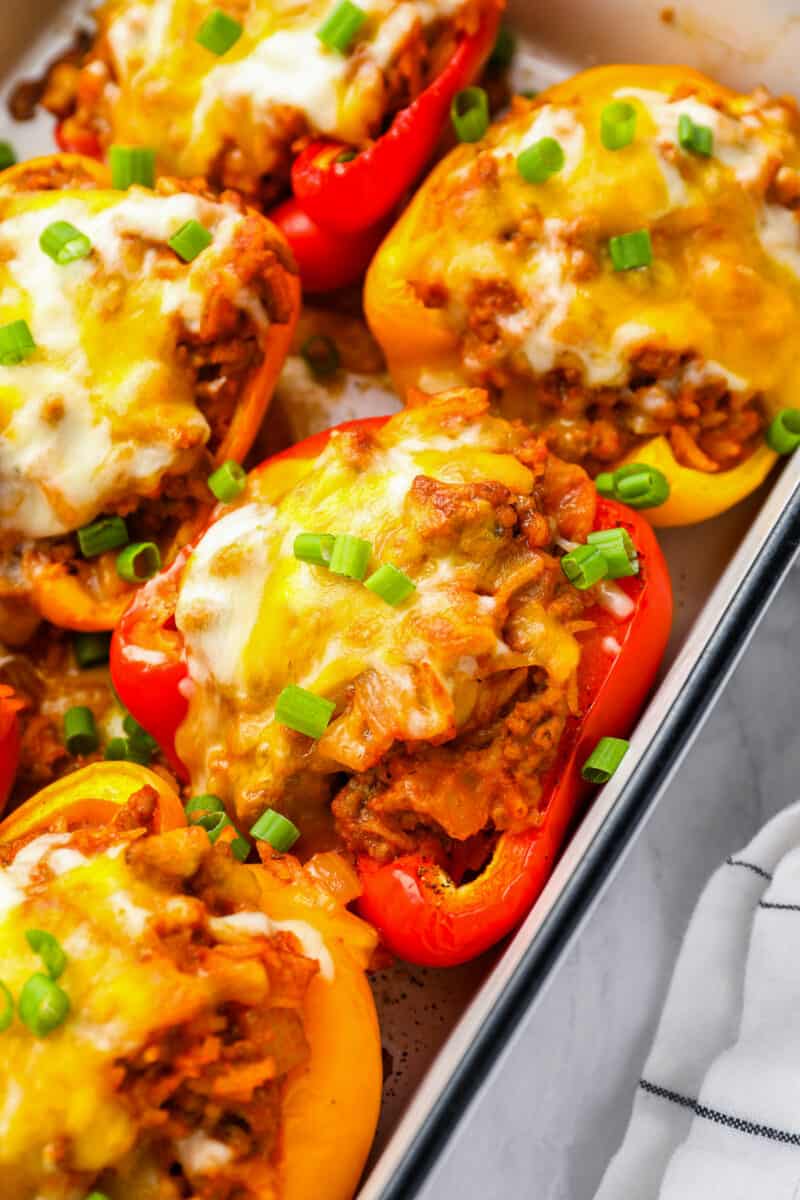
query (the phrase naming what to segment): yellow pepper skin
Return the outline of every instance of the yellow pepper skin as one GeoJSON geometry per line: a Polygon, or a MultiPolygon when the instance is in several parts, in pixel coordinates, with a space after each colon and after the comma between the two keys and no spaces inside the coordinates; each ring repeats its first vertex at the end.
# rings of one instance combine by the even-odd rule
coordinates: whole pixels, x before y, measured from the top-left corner
{"type": "MultiPolygon", "coordinates": [[[[411,388],[433,391],[467,384],[489,386],[501,413],[553,431],[553,447],[560,454],[558,423],[567,428],[583,409],[559,409],[538,399],[536,389],[552,370],[570,369],[588,389],[627,387],[634,353],[652,348],[697,365],[703,389],[705,364],[737,394],[760,397],[767,421],[780,408],[795,406],[800,370],[792,349],[800,322],[800,267],[780,238],[793,210],[774,178],[793,179],[800,171],[800,118],[791,104],[741,96],[686,67],[625,65],[596,68],[556,85],[529,103],[521,101],[476,144],[460,144],[432,171],[374,257],[365,284],[365,311],[401,396],[411,388]],[[557,138],[565,152],[565,167],[542,183],[529,183],[516,168],[516,157],[537,136],[527,131],[542,120],[541,135],[557,138]],[[652,237],[652,265],[644,270],[613,270],[608,241],[621,233],[647,229],[652,237]],[[630,144],[612,151],[600,138],[604,107],[623,98],[636,110],[636,133],[630,144]],[[714,124],[712,155],[693,154],[678,142],[678,115],[688,105],[697,124],[714,124]],[[498,285],[495,303],[476,313],[475,281],[498,285]],[[479,321],[496,319],[494,337],[475,330],[479,321]],[[552,230],[564,227],[567,240],[552,242],[552,230]],[[585,256],[573,275],[572,252],[585,256]]],[[[672,487],[669,501],[645,514],[654,525],[688,525],[714,517],[749,495],[766,477],[777,456],[763,443],[732,468],[706,472],[677,460],[665,433],[639,443],[614,462],[601,453],[604,471],[634,460],[659,467],[672,487]]],[[[613,427],[616,414],[600,400],[599,411],[613,427]]],[[[683,387],[676,367],[673,396],[683,387]]]]}
{"type": "Polygon", "coordinates": [[[685,467],[676,460],[668,439],[662,436],[650,440],[629,455],[624,462],[642,463],[655,467],[665,475],[670,485],[670,495],[665,504],[643,511],[643,515],[656,527],[665,527],[693,525],[719,515],[752,493],[766,478],[779,456],[764,443],[739,465],[733,469],[715,474],[685,467]]]}

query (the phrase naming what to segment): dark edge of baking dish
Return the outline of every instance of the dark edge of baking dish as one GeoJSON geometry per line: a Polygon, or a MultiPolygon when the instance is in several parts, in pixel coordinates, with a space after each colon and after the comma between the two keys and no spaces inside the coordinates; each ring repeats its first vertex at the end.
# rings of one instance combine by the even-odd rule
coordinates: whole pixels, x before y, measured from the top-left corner
{"type": "Polygon", "coordinates": [[[762,549],[722,613],[712,635],[651,742],[643,752],[639,764],[538,930],[473,1042],[461,1058],[387,1184],[378,1194],[378,1200],[408,1200],[418,1193],[479,1088],[577,932],[580,925],[684,757],[800,550],[800,487],[799,483],[766,537],[762,549]]]}

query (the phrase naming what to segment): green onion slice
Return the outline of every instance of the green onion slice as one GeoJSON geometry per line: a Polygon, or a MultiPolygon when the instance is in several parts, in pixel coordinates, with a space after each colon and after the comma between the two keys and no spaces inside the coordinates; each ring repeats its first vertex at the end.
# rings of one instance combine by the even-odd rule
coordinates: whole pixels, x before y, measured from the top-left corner
{"type": "Polygon", "coordinates": [[[289,685],[282,690],[277,699],[275,711],[275,720],[280,724],[314,739],[320,738],[329,724],[335,708],[335,703],[295,685],[289,685]]]}
{"type": "Polygon", "coordinates": [[[36,344],[26,320],[19,319],[0,327],[0,365],[5,366],[18,365],[36,349],[36,344]]]}
{"type": "Polygon", "coordinates": [[[594,749],[583,765],[581,772],[582,778],[591,783],[602,784],[607,782],[613,775],[619,766],[629,747],[629,742],[625,739],[610,737],[603,737],[598,742],[594,749]]]}
{"type": "Polygon", "coordinates": [[[711,156],[713,149],[713,130],[708,126],[695,124],[691,117],[686,113],[679,115],[678,130],[678,139],[680,147],[689,152],[705,157],[711,156]]]}
{"type": "Polygon", "coordinates": [[[64,221],[56,221],[45,228],[40,236],[39,243],[41,249],[59,265],[65,265],[88,256],[91,252],[92,246],[90,239],[72,224],[64,221]]]}
{"type": "Polygon", "coordinates": [[[788,408],[780,411],[769,425],[765,435],[768,446],[777,453],[783,455],[792,453],[800,444],[800,409],[788,408]]]}
{"type": "Polygon", "coordinates": [[[451,119],[456,134],[460,142],[473,143],[479,141],[485,134],[489,125],[489,108],[487,95],[483,88],[473,86],[459,91],[454,97],[451,104],[451,119]]]}
{"type": "Polygon", "coordinates": [[[342,0],[317,31],[317,37],[328,48],[346,55],[366,19],[366,12],[350,0],[342,0]]]}
{"type": "Polygon", "coordinates": [[[331,377],[337,372],[341,364],[341,358],[335,342],[328,336],[321,334],[313,334],[303,344],[300,350],[300,354],[314,375],[322,379],[331,377]]]}
{"type": "Polygon", "coordinates": [[[607,578],[614,579],[635,576],[639,571],[639,563],[635,547],[627,531],[621,528],[592,531],[587,538],[587,543],[598,548],[606,559],[607,567],[607,578]]]}
{"type": "Polygon", "coordinates": [[[70,1011],[69,996],[47,975],[37,972],[27,980],[20,993],[18,1009],[21,1020],[37,1037],[46,1037],[63,1023],[70,1011]]]}
{"type": "Polygon", "coordinates": [[[52,980],[56,980],[61,976],[67,964],[67,957],[57,939],[50,933],[43,930],[32,929],[25,932],[26,939],[33,952],[41,958],[52,980]]]}
{"type": "Polygon", "coordinates": [[[99,741],[93,713],[87,706],[76,706],[67,710],[64,716],[64,736],[65,744],[70,754],[74,756],[87,755],[97,749],[99,741]]]}
{"type": "Polygon", "coordinates": [[[109,154],[112,182],[112,188],[125,191],[133,185],[138,185],[152,189],[155,184],[155,152],[153,148],[112,145],[109,154]]]}
{"type": "Polygon", "coordinates": [[[584,590],[592,586],[607,576],[608,572],[608,566],[605,557],[600,549],[589,545],[579,545],[567,554],[563,555],[560,561],[562,570],[567,579],[579,590],[584,590]]]}
{"type": "Polygon", "coordinates": [[[258,840],[265,841],[278,853],[287,853],[300,837],[300,832],[290,820],[271,808],[266,810],[251,828],[249,833],[258,840]]]}
{"type": "Polygon", "coordinates": [[[169,247],[186,263],[192,262],[205,249],[212,243],[213,237],[209,230],[207,229],[195,219],[190,219],[182,225],[168,241],[169,247]]]}
{"type": "Polygon", "coordinates": [[[14,1017],[14,1004],[13,997],[9,989],[4,983],[0,982],[0,1033],[5,1031],[12,1024],[14,1017]]]}
{"type": "Polygon", "coordinates": [[[609,250],[613,266],[616,271],[626,271],[650,266],[652,262],[652,245],[649,230],[643,229],[615,236],[609,240],[609,250]]]}
{"type": "Polygon", "coordinates": [[[247,474],[240,464],[233,460],[227,460],[211,474],[207,481],[210,489],[218,500],[225,503],[233,501],[245,490],[247,474]]]}
{"type": "Polygon", "coordinates": [[[669,498],[670,488],[667,478],[658,468],[643,463],[628,463],[612,473],[605,472],[598,475],[595,481],[596,489],[603,495],[623,502],[633,508],[642,509],[660,506],[669,498]]]}
{"type": "Polygon", "coordinates": [[[205,19],[199,27],[195,35],[195,41],[217,56],[221,56],[228,52],[243,34],[243,28],[241,24],[222,10],[214,9],[205,19]]]}
{"type": "Polygon", "coordinates": [[[518,156],[516,161],[519,174],[529,183],[539,184],[544,183],[563,168],[565,161],[564,150],[557,140],[551,137],[544,137],[522,151],[518,156]]]}
{"type": "Polygon", "coordinates": [[[86,1200],[109,1200],[109,1197],[104,1193],[98,1191],[94,1191],[86,1197],[86,1200]]]}
{"type": "Polygon", "coordinates": [[[513,59],[516,47],[516,39],[511,29],[503,24],[499,31],[492,51],[488,61],[488,66],[495,70],[502,70],[509,67],[513,59]]]}
{"type": "Polygon", "coordinates": [[[0,171],[4,170],[16,163],[17,159],[16,153],[11,144],[4,140],[0,142],[0,171]]]}
{"type": "Polygon", "coordinates": [[[123,720],[123,727],[128,736],[126,751],[126,757],[131,761],[138,762],[147,766],[158,749],[158,741],[144,729],[131,714],[126,714],[123,720]]]}
{"type": "Polygon", "coordinates": [[[161,569],[161,558],[158,546],[152,542],[139,542],[130,544],[121,551],[116,560],[116,567],[118,575],[128,583],[140,583],[152,577],[161,569]]]}
{"type": "Polygon", "coordinates": [[[354,160],[358,155],[358,151],[353,148],[347,148],[339,153],[334,160],[334,164],[345,164],[354,160]]]}
{"type": "Polygon", "coordinates": [[[294,557],[302,561],[325,567],[329,565],[335,540],[334,535],[328,534],[302,533],[296,536],[293,546],[294,557]]]}
{"type": "Polygon", "coordinates": [[[332,573],[337,574],[360,581],[365,577],[372,549],[371,542],[352,535],[336,535],[330,559],[329,568],[332,573]]]}
{"type": "Polygon", "coordinates": [[[128,744],[126,739],[120,736],[115,736],[110,739],[105,748],[104,755],[105,761],[125,761],[127,758],[128,744]]]}
{"type": "Polygon", "coordinates": [[[212,794],[201,794],[191,798],[185,806],[185,813],[190,816],[196,813],[208,814],[209,813],[225,813],[224,806],[220,798],[212,794]]]}
{"type": "Polygon", "coordinates": [[[374,592],[389,604],[396,607],[403,603],[416,589],[414,582],[401,570],[388,563],[380,567],[365,580],[365,587],[374,592]]]}
{"type": "Polygon", "coordinates": [[[76,663],[80,669],[84,669],[108,662],[109,657],[111,633],[77,633],[73,639],[73,651],[76,663]]]}
{"type": "Polygon", "coordinates": [[[81,552],[85,558],[95,557],[101,554],[127,544],[129,538],[126,524],[123,518],[116,516],[101,518],[77,531],[77,538],[81,552]]]}
{"type": "Polygon", "coordinates": [[[604,107],[601,113],[601,142],[606,149],[614,151],[624,148],[633,142],[635,136],[637,116],[636,109],[629,103],[625,101],[613,101],[604,107]]]}

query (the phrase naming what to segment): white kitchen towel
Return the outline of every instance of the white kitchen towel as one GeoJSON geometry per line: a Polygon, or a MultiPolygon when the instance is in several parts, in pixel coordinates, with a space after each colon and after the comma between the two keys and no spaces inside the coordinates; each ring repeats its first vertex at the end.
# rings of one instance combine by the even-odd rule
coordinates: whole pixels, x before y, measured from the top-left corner
{"type": "Polygon", "coordinates": [[[632,1116],[622,1145],[610,1164],[594,1200],[800,1200],[800,803],[775,817],[741,853],[733,855],[714,875],[702,895],[685,936],[657,1033],[637,1090],[632,1116]]]}

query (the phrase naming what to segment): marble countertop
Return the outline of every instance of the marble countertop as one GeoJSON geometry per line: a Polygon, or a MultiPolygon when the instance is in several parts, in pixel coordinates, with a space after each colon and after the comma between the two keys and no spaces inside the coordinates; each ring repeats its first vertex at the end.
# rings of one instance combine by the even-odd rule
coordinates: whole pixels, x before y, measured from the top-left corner
{"type": "Polygon", "coordinates": [[[765,821],[799,796],[800,740],[796,731],[800,706],[800,675],[789,656],[800,614],[800,568],[796,567],[786,580],[725,691],[655,813],[534,1009],[529,1013],[472,1104],[418,1199],[591,1200],[607,1162],[622,1139],[640,1070],[650,1044],[683,933],[701,889],[715,868],[733,851],[742,847],[765,821]]]}

